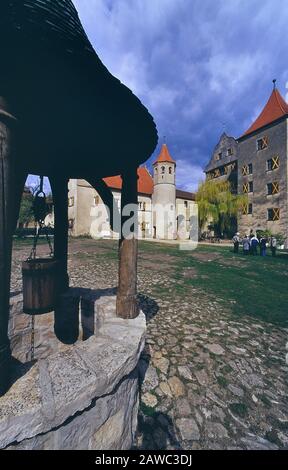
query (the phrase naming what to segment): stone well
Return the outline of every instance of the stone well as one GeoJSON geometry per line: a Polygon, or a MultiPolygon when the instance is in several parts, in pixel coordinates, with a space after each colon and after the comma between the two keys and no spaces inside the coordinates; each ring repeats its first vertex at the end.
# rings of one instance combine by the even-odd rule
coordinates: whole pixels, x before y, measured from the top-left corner
{"type": "Polygon", "coordinates": [[[58,341],[53,331],[53,314],[35,318],[35,360],[31,362],[31,318],[21,312],[22,302],[20,297],[11,298],[10,327],[9,331],[13,355],[17,360],[13,371],[14,375],[13,384],[9,391],[0,399],[0,449],[59,449],[76,450],[87,449],[96,450],[109,449],[122,450],[131,448],[136,430],[138,409],[138,363],[145,341],[146,321],[143,312],[135,320],[126,320],[116,317],[116,299],[112,294],[103,296],[99,291],[78,291],[74,289],[68,295],[80,295],[80,318],[85,319],[85,309],[94,311],[94,333],[86,341],[82,341],[83,327],[79,331],[79,340],[73,345],[64,345],[58,341]]]}

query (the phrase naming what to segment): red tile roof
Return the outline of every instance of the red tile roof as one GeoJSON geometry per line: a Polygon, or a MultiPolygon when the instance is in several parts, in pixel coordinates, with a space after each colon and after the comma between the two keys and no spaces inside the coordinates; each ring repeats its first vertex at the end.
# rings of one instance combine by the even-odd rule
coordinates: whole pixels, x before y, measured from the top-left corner
{"type": "MultiPolygon", "coordinates": [[[[153,179],[146,167],[139,167],[137,173],[138,171],[138,193],[146,194],[148,195],[152,195],[153,191],[153,179]]],[[[104,178],[104,182],[112,189],[116,189],[121,190],[122,188],[122,180],[121,176],[112,176],[114,177],[110,177],[104,178]]]]}
{"type": "Polygon", "coordinates": [[[285,116],[288,116],[288,105],[279,92],[277,88],[274,88],[270,97],[262,111],[258,117],[255,121],[243,135],[245,136],[254,132],[265,126],[270,124],[279,119],[285,116]]]}
{"type": "Polygon", "coordinates": [[[160,162],[167,162],[176,163],[172,158],[169,152],[168,148],[166,144],[163,144],[159,155],[157,159],[154,163],[154,164],[160,162]]]}

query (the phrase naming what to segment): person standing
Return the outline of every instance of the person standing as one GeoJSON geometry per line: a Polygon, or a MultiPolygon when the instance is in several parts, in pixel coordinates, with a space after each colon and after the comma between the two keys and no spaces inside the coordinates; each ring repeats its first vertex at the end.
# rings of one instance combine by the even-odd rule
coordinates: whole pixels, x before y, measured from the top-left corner
{"type": "Polygon", "coordinates": [[[243,249],[243,251],[244,255],[248,255],[250,250],[250,241],[247,235],[245,235],[242,241],[243,249]]]}
{"type": "Polygon", "coordinates": [[[251,253],[253,256],[258,255],[257,248],[259,244],[259,242],[256,236],[254,235],[253,235],[250,241],[251,245],[251,253]]]}
{"type": "Polygon", "coordinates": [[[275,237],[273,235],[271,238],[270,245],[272,256],[275,257],[276,255],[277,241],[275,237]]]}
{"type": "Polygon", "coordinates": [[[260,240],[259,245],[260,243],[260,256],[266,256],[266,247],[267,241],[265,237],[261,237],[260,240]]]}
{"type": "Polygon", "coordinates": [[[240,234],[238,231],[234,236],[232,240],[234,245],[234,253],[238,253],[239,251],[240,238],[240,234]]]}

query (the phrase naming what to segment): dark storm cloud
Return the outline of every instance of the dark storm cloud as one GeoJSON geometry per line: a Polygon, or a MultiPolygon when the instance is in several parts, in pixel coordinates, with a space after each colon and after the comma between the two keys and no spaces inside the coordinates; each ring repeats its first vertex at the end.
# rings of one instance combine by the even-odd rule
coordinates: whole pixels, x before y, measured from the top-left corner
{"type": "Polygon", "coordinates": [[[158,127],[160,138],[166,135],[167,144],[178,165],[178,185],[186,189],[195,189],[211,153],[223,129],[228,133],[237,137],[245,131],[267,100],[272,88],[272,78],[278,78],[278,86],[284,95],[288,71],[286,66],[288,5],[287,0],[108,0],[74,0],[85,29],[98,54],[109,70],[136,93],[153,114],[158,127]]]}

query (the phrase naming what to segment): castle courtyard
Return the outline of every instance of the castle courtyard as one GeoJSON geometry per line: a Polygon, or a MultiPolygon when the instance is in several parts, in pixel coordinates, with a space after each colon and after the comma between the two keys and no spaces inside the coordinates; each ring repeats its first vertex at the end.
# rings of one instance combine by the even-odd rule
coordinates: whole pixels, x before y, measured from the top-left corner
{"type": "MultiPolygon", "coordinates": [[[[288,449],[287,365],[286,360],[288,336],[287,307],[288,255],[281,253],[275,258],[246,257],[232,254],[231,247],[201,246],[195,251],[181,251],[174,245],[146,242],[140,242],[138,267],[139,277],[138,292],[142,309],[147,317],[147,335],[146,346],[140,362],[141,398],[136,448],[146,449],[288,449]]],[[[118,242],[110,240],[95,240],[83,238],[69,240],[69,270],[71,285],[77,287],[107,289],[117,286],[118,262],[118,242]]],[[[29,255],[30,240],[14,240],[11,293],[15,294],[21,290],[21,262],[29,255]]],[[[44,245],[39,248],[40,253],[47,249],[44,245]]]]}

